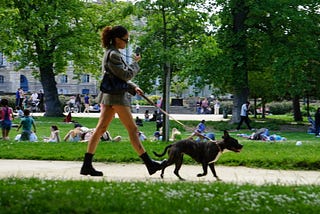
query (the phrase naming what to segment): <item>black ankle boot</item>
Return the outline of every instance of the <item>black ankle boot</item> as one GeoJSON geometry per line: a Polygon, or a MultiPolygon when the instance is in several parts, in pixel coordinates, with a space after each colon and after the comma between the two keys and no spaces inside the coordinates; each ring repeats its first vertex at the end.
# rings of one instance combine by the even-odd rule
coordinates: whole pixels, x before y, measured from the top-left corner
{"type": "Polygon", "coordinates": [[[99,176],[103,176],[103,173],[101,171],[97,171],[93,168],[92,164],[93,154],[87,153],[85,153],[84,161],[81,169],[80,174],[84,175],[99,176]]]}
{"type": "Polygon", "coordinates": [[[162,162],[155,161],[150,158],[146,152],[144,153],[139,157],[143,160],[143,161],[145,164],[150,175],[154,174],[157,171],[162,169],[162,162]]]}

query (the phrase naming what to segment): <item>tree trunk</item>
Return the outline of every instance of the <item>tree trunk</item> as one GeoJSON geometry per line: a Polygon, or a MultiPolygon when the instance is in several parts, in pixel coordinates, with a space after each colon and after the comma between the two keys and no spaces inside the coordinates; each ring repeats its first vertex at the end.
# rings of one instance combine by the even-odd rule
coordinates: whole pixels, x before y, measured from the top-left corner
{"type": "Polygon", "coordinates": [[[58,96],[56,84],[55,77],[52,67],[43,67],[45,68],[40,68],[40,79],[44,92],[45,112],[45,116],[54,117],[60,117],[64,116],[62,110],[61,103],[58,96]]]}
{"type": "Polygon", "coordinates": [[[263,98],[262,99],[262,117],[263,119],[266,118],[266,104],[263,98]]]}
{"type": "MultiPolygon", "coordinates": [[[[165,62],[164,65],[164,75],[163,94],[163,106],[165,111],[169,113],[170,92],[171,74],[171,69],[170,62],[165,62]]],[[[162,11],[163,25],[163,46],[164,50],[167,50],[167,30],[166,11],[164,7],[160,10],[162,11]]],[[[168,115],[164,115],[163,120],[163,141],[169,141],[169,134],[170,124],[169,117],[168,115]]]]}
{"type": "Polygon", "coordinates": [[[233,104],[232,114],[232,118],[231,123],[238,123],[240,121],[240,117],[241,107],[248,99],[248,92],[247,90],[243,90],[243,91],[239,93],[234,95],[233,104]]]}
{"type": "Polygon", "coordinates": [[[297,121],[301,121],[303,120],[300,108],[299,96],[294,96],[293,101],[292,99],[293,105],[294,121],[299,122],[297,121]]]}
{"type": "Polygon", "coordinates": [[[38,62],[40,73],[40,81],[42,85],[44,93],[45,116],[56,117],[60,117],[64,116],[63,113],[60,101],[58,95],[56,84],[54,71],[53,70],[54,65],[52,61],[55,48],[54,42],[50,47],[43,48],[42,43],[41,41],[37,40],[35,41],[36,51],[38,55],[38,62]]]}
{"type": "Polygon", "coordinates": [[[233,30],[234,38],[232,46],[231,55],[233,58],[234,65],[233,63],[232,73],[233,81],[232,81],[234,97],[233,102],[233,107],[231,123],[238,123],[240,120],[240,116],[241,106],[248,100],[249,92],[248,76],[247,65],[247,51],[246,32],[245,21],[247,18],[247,14],[248,12],[244,0],[235,0],[234,8],[232,8],[233,24],[233,30]]]}
{"type": "MultiPolygon", "coordinates": [[[[170,90],[171,76],[170,63],[165,63],[164,70],[165,75],[164,76],[164,85],[163,92],[164,90],[163,99],[164,104],[163,102],[164,111],[168,112],[169,114],[170,104],[170,90]]],[[[170,123],[169,117],[168,115],[164,115],[163,120],[163,141],[169,141],[170,123]]]]}
{"type": "Polygon", "coordinates": [[[254,111],[253,109],[254,118],[257,118],[257,110],[256,112],[257,106],[257,99],[255,96],[254,100],[254,104],[253,107],[254,111]]]}
{"type": "Polygon", "coordinates": [[[309,118],[310,114],[310,102],[309,95],[307,95],[306,100],[307,108],[306,106],[307,111],[307,115],[309,118]]]}

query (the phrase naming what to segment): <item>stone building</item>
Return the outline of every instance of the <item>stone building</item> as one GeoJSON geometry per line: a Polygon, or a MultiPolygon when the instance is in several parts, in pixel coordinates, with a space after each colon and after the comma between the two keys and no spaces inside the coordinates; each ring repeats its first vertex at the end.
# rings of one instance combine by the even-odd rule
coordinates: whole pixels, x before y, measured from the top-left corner
{"type": "MultiPolygon", "coordinates": [[[[32,74],[33,70],[29,68],[22,69],[18,71],[14,70],[14,63],[7,63],[4,57],[0,53],[0,94],[11,94],[16,92],[18,88],[23,88],[24,91],[32,93],[34,91],[38,91],[42,89],[42,86],[39,80],[35,78],[32,74]]],[[[96,95],[98,92],[97,86],[99,82],[93,77],[89,74],[83,74],[80,79],[75,79],[72,70],[71,64],[67,69],[66,73],[57,75],[55,78],[57,85],[57,90],[59,94],[69,95],[80,94],[87,94],[96,95]]]]}

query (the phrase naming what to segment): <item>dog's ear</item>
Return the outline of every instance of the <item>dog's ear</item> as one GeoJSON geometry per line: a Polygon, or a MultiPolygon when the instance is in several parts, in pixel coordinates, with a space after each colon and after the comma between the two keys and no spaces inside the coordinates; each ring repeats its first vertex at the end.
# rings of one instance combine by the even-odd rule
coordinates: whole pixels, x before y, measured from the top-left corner
{"type": "Polygon", "coordinates": [[[226,130],[224,130],[224,136],[221,138],[226,139],[230,137],[228,131],[226,130]]]}

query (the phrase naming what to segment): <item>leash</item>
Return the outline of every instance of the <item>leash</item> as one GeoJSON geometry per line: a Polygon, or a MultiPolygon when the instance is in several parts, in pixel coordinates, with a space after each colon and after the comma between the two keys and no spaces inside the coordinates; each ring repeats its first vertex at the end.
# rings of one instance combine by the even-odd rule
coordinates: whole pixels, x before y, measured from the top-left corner
{"type": "Polygon", "coordinates": [[[171,116],[168,112],[164,111],[161,107],[159,107],[151,100],[143,94],[140,94],[140,96],[141,96],[152,105],[159,109],[161,112],[168,116],[176,122],[181,125],[185,128],[187,127],[182,123],[171,116]]]}
{"type": "MultiPolygon", "coordinates": [[[[151,100],[147,97],[146,98],[145,94],[140,94],[140,96],[141,96],[148,102],[152,105],[159,109],[160,111],[172,119],[176,122],[181,125],[186,129],[194,130],[193,128],[189,127],[188,127],[184,124],[178,120],[177,120],[171,116],[168,112],[164,111],[161,107],[159,107],[151,100]]],[[[197,133],[197,135],[210,141],[211,142],[213,142],[217,144],[217,142],[206,136],[200,133],[197,133]]],[[[220,151],[221,153],[221,149],[220,146],[217,145],[220,151]]]]}

